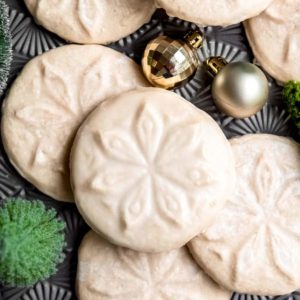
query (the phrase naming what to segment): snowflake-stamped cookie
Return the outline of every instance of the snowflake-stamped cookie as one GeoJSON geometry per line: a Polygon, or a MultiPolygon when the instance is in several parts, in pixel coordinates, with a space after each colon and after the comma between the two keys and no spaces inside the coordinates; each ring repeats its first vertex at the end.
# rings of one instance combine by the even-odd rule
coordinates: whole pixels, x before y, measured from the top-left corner
{"type": "Polygon", "coordinates": [[[235,181],[235,173],[232,153],[229,143],[215,121],[207,114],[174,93],[156,88],[144,88],[117,96],[102,103],[87,119],[80,128],[74,143],[70,160],[71,170],[71,181],[77,206],[87,222],[94,230],[107,238],[113,243],[136,250],[151,252],[158,252],[181,247],[202,230],[211,220],[223,205],[228,196],[232,193],[235,181]]]}
{"type": "Polygon", "coordinates": [[[192,254],[202,268],[213,278],[222,285],[229,289],[244,293],[264,295],[277,295],[286,294],[295,290],[300,287],[300,221],[299,217],[300,209],[300,145],[288,138],[270,135],[257,134],[255,135],[248,135],[231,140],[234,155],[236,160],[237,180],[237,186],[234,196],[230,198],[213,225],[209,226],[207,230],[192,240],[189,245],[192,254]]]}
{"type": "Polygon", "coordinates": [[[221,300],[229,300],[232,293],[221,288],[202,272],[189,253],[186,247],[163,253],[142,253],[115,246],[107,242],[95,233],[91,231],[86,235],[81,244],[78,257],[77,283],[77,295],[79,300],[166,300],[176,300],[180,299],[191,300],[210,300],[214,299],[221,300]]]}
{"type": "Polygon", "coordinates": [[[139,87],[149,85],[144,78],[138,65],[127,57],[111,49],[99,45],[69,45],[52,50],[32,60],[28,63],[12,86],[3,106],[2,127],[2,138],[4,146],[11,162],[22,175],[44,193],[58,200],[67,201],[74,201],[69,181],[69,152],[76,132],[81,123],[94,107],[106,98],[139,87]]]}
{"type": "Polygon", "coordinates": [[[57,34],[68,41],[86,44],[107,44],[118,40],[132,33],[144,24],[149,21],[155,9],[154,0],[24,0],[29,10],[39,24],[43,26],[47,29],[57,34]]]}
{"type": "Polygon", "coordinates": [[[300,70],[299,66],[300,54],[299,50],[300,44],[300,0],[274,0],[271,4],[262,14],[254,18],[247,20],[244,24],[248,40],[256,58],[264,69],[272,76],[279,81],[284,82],[290,80],[300,80],[300,70]]]}
{"type": "Polygon", "coordinates": [[[213,26],[225,26],[235,24],[245,20],[246,19],[256,16],[268,7],[273,0],[253,0],[249,1],[241,0],[169,0],[156,0],[157,5],[165,9],[170,16],[174,16],[198,24],[206,26],[208,25],[213,26]]]}

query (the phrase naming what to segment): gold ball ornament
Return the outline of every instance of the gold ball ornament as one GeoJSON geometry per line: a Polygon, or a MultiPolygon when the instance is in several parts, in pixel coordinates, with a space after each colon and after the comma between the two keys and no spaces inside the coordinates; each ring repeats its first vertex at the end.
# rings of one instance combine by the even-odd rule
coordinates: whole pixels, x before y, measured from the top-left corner
{"type": "Polygon", "coordinates": [[[178,87],[183,84],[194,75],[200,64],[197,53],[197,49],[202,45],[203,37],[199,31],[194,31],[187,34],[184,38],[184,40],[175,40],[165,36],[160,36],[149,42],[145,50],[142,61],[142,67],[145,75],[149,82],[154,86],[166,89],[172,89],[178,87]]]}
{"type": "Polygon", "coordinates": [[[262,70],[253,64],[245,62],[236,62],[228,64],[222,57],[209,57],[206,62],[207,69],[209,74],[214,77],[212,88],[212,93],[216,106],[227,115],[236,118],[245,118],[253,115],[260,111],[267,101],[269,94],[268,80],[262,70]]]}

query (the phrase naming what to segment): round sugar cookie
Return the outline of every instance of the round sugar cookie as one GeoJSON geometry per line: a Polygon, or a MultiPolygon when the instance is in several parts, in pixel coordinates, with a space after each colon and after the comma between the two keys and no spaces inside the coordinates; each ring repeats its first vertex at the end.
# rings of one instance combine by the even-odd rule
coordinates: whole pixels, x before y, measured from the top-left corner
{"type": "Polygon", "coordinates": [[[299,50],[300,46],[300,0],[275,0],[262,14],[252,19],[246,21],[244,25],[250,45],[256,58],[264,69],[272,76],[279,81],[284,82],[291,80],[300,80],[300,68],[299,66],[300,54],[299,50]]]}
{"type": "Polygon", "coordinates": [[[144,24],[149,21],[155,10],[154,0],[24,0],[29,10],[39,24],[52,32],[69,41],[86,44],[107,44],[118,40],[132,33],[144,24]]]}
{"type": "Polygon", "coordinates": [[[101,234],[115,244],[137,250],[148,252],[159,252],[181,247],[201,231],[224,204],[226,197],[232,192],[235,180],[235,173],[232,153],[229,143],[215,121],[207,114],[174,93],[156,88],[144,88],[115,97],[104,102],[88,117],[79,130],[74,143],[70,160],[71,168],[71,181],[77,206],[88,224],[97,232],[101,234]]]}
{"type": "Polygon", "coordinates": [[[90,231],[84,238],[79,249],[77,277],[76,280],[78,300],[116,300],[176,300],[180,299],[191,300],[230,300],[231,292],[227,291],[220,287],[201,271],[199,267],[193,259],[186,247],[162,253],[142,253],[115,246],[109,243],[100,237],[94,232],[90,231]]]}
{"type": "Polygon", "coordinates": [[[165,9],[170,16],[174,16],[197,24],[207,26],[207,25],[214,26],[225,26],[238,23],[259,14],[268,7],[272,0],[253,0],[249,1],[241,0],[173,0],[156,0],[157,5],[165,9]]]}
{"type": "Polygon", "coordinates": [[[236,162],[237,180],[237,187],[234,196],[230,198],[214,223],[188,244],[192,254],[203,270],[220,284],[228,289],[243,293],[263,295],[278,295],[290,293],[300,287],[300,145],[288,138],[269,135],[258,134],[256,135],[248,135],[231,140],[232,147],[236,162]]]}
{"type": "Polygon", "coordinates": [[[69,181],[69,152],[77,129],[89,112],[99,103],[106,98],[137,87],[149,85],[144,78],[140,69],[132,60],[117,52],[103,46],[89,46],[69,45],[52,50],[30,61],[23,70],[12,86],[3,106],[2,129],[2,138],[5,148],[10,160],[19,173],[44,193],[58,200],[67,201],[74,201],[69,181]]]}

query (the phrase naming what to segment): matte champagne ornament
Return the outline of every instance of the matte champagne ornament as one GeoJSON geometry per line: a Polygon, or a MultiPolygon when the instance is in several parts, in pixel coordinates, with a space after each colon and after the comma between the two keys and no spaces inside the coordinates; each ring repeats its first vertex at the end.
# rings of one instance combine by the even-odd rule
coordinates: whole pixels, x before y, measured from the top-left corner
{"type": "Polygon", "coordinates": [[[264,106],[267,101],[269,93],[269,88],[267,79],[262,70],[253,64],[245,62],[236,62],[228,64],[224,58],[220,57],[211,57],[207,59],[206,64],[207,70],[210,75],[214,77],[212,88],[212,95],[218,108],[227,115],[236,118],[245,118],[255,114],[264,106]]]}
{"type": "Polygon", "coordinates": [[[151,41],[146,47],[142,61],[142,65],[144,73],[149,82],[154,86],[166,89],[172,89],[181,85],[194,75],[200,64],[196,50],[202,45],[203,37],[200,31],[194,31],[187,34],[184,38],[184,40],[175,40],[165,36],[158,37],[151,41]]]}

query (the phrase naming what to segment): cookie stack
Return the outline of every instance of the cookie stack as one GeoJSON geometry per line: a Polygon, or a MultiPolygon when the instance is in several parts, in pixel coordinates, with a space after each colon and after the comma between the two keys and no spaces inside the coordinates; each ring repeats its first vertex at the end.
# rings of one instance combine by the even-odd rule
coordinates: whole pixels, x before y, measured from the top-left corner
{"type": "MultiPolygon", "coordinates": [[[[82,241],[78,254],[77,295],[80,300],[106,299],[139,300],[180,299],[229,300],[233,291],[261,295],[275,295],[289,293],[300,287],[300,159],[300,145],[291,139],[267,134],[255,134],[227,140],[217,123],[206,113],[173,92],[150,87],[137,64],[122,54],[102,45],[66,45],[30,60],[11,88],[4,102],[1,127],[3,144],[10,160],[19,173],[42,192],[59,201],[74,202],[91,230],[82,241]]],[[[54,5],[47,1],[24,0],[30,11],[44,27],[73,42],[89,44],[99,43],[106,44],[132,32],[149,19],[155,8],[153,1],[92,1],[62,1],[54,5]],[[114,18],[122,19],[121,23],[115,26],[114,18]]],[[[267,8],[262,14],[247,21],[245,26],[254,51],[263,54],[261,38],[251,38],[251,34],[269,22],[280,9],[280,1],[260,1],[219,1],[157,0],[157,5],[165,8],[168,13],[199,24],[228,25],[257,15],[267,8]]],[[[274,78],[284,81],[298,75],[298,69],[276,71],[277,60],[273,58],[268,65],[274,78]]],[[[267,40],[278,31],[275,25],[268,28],[267,40]]],[[[284,64],[293,49],[293,44],[285,53],[284,64]]],[[[297,9],[294,3],[289,9],[297,9]]]]}

